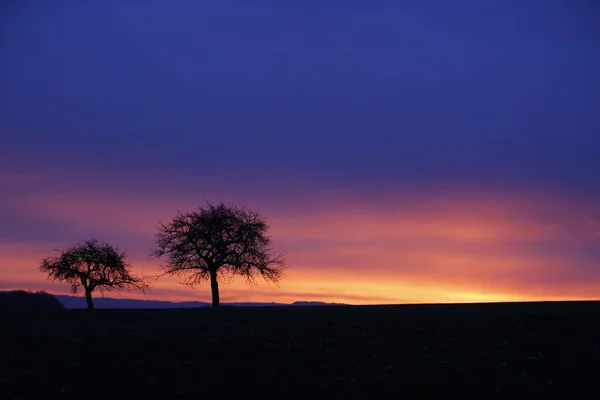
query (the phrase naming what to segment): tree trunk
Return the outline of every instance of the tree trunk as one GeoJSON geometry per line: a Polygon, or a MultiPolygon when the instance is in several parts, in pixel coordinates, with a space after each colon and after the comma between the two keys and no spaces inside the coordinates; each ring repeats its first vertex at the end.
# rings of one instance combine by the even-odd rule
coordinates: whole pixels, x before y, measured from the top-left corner
{"type": "Polygon", "coordinates": [[[94,303],[93,305],[92,295],[91,291],[86,291],[85,295],[86,299],[87,307],[89,309],[94,309],[94,303]]]}
{"type": "Polygon", "coordinates": [[[215,307],[219,307],[220,305],[219,287],[218,285],[217,274],[215,270],[214,272],[210,272],[211,287],[212,297],[212,306],[215,307]]]}

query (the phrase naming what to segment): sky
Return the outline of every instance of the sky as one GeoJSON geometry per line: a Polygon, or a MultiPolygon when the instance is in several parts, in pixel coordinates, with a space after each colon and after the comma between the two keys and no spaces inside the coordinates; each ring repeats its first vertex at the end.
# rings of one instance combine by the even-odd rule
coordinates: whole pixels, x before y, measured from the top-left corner
{"type": "MultiPolygon", "coordinates": [[[[303,300],[343,302],[355,304],[586,299],[600,299],[600,7],[592,0],[523,0],[295,1],[257,0],[157,1],[104,0],[12,1],[0,5],[0,290],[27,289],[67,294],[69,285],[49,281],[37,270],[40,260],[77,241],[98,238],[125,250],[137,273],[153,274],[162,263],[149,257],[159,222],[166,222],[178,212],[213,202],[243,204],[267,217],[275,248],[286,253],[289,267],[279,287],[265,282],[251,288],[241,280],[221,284],[221,300],[280,302],[303,300]]],[[[194,289],[181,285],[176,277],[159,279],[150,294],[126,293],[125,297],[180,301],[210,299],[209,284],[194,289]]]]}

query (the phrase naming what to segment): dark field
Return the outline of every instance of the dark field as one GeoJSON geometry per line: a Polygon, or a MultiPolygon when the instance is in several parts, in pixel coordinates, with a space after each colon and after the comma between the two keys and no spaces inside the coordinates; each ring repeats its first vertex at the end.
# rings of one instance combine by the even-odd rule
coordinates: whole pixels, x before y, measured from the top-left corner
{"type": "Polygon", "coordinates": [[[562,398],[589,398],[600,394],[600,302],[575,302],[564,303],[319,307],[241,308],[171,310],[97,310],[93,312],[73,310],[46,315],[3,316],[0,327],[0,398],[83,398],[202,398],[209,394],[224,398],[301,398],[314,399],[377,398],[424,397],[447,398],[470,393],[480,398],[531,397],[539,395],[562,398]]]}

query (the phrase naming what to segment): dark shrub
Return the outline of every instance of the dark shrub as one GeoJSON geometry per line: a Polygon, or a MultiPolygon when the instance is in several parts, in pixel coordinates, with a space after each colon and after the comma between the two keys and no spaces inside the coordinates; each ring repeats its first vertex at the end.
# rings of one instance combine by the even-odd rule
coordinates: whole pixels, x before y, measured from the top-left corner
{"type": "Polygon", "coordinates": [[[51,294],[41,291],[36,292],[21,290],[15,290],[17,291],[4,292],[0,292],[0,313],[43,312],[49,312],[63,310],[65,306],[51,294]]]}

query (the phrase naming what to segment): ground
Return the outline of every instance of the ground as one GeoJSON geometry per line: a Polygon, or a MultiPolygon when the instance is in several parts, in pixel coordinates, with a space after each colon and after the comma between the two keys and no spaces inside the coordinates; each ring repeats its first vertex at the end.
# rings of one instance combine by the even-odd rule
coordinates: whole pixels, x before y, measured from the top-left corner
{"type": "Polygon", "coordinates": [[[558,398],[597,398],[600,393],[600,302],[577,302],[571,303],[315,307],[238,308],[169,310],[70,310],[43,315],[0,316],[0,399],[45,398],[102,399],[143,397],[148,398],[240,398],[374,399],[379,398],[444,398],[471,395],[481,398],[533,397],[539,395],[558,398]]]}

